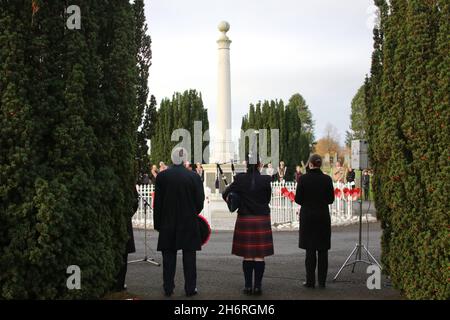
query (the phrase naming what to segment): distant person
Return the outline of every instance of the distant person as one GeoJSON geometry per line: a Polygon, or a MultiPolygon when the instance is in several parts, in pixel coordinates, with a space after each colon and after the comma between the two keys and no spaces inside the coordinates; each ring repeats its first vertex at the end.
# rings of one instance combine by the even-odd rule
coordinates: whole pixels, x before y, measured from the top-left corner
{"type": "Polygon", "coordinates": [[[196,165],[196,171],[197,173],[200,177],[202,182],[204,182],[204,170],[201,163],[198,162],[196,165]]]}
{"type": "Polygon", "coordinates": [[[153,186],[155,184],[157,175],[158,175],[158,170],[156,165],[152,165],[151,171],[150,174],[150,182],[153,186]]]}
{"type": "Polygon", "coordinates": [[[306,164],[305,169],[305,173],[308,173],[310,171],[309,160],[306,164]]]}
{"type": "Polygon", "coordinates": [[[267,168],[265,170],[266,175],[273,176],[275,173],[275,169],[273,167],[272,163],[268,163],[267,168]]]}
{"type": "Polygon", "coordinates": [[[285,182],[287,170],[287,168],[284,161],[280,161],[277,173],[277,177],[279,182],[285,182]]]}
{"type": "Polygon", "coordinates": [[[301,166],[297,165],[296,167],[296,171],[294,176],[296,184],[297,182],[298,184],[300,177],[301,177],[303,173],[302,174],[302,170],[301,166]]]}
{"type": "Polygon", "coordinates": [[[315,271],[317,265],[318,273],[318,283],[320,288],[325,288],[327,275],[328,263],[328,251],[331,246],[331,222],[329,210],[329,204],[334,203],[334,189],[331,177],[321,172],[322,158],[315,154],[310,157],[309,164],[309,172],[300,177],[296,192],[295,202],[301,206],[300,213],[299,247],[306,250],[306,257],[305,261],[306,271],[306,281],[302,284],[308,288],[314,288],[316,282],[315,271]]]}
{"type": "Polygon", "coordinates": [[[269,176],[259,174],[262,167],[259,159],[250,159],[247,163],[247,173],[240,174],[236,175],[234,182],[227,188],[223,194],[223,198],[226,202],[228,195],[232,192],[238,194],[240,201],[234,232],[232,250],[232,254],[239,256],[243,258],[244,286],[243,293],[247,295],[253,294],[258,295],[262,295],[262,281],[265,269],[265,263],[264,258],[274,254],[269,203],[271,199],[271,180],[269,176]],[[253,273],[254,275],[254,284],[253,281],[253,273]]]}
{"type": "Polygon", "coordinates": [[[193,169],[192,164],[188,161],[186,161],[185,166],[185,168],[189,170],[190,171],[194,170],[193,169]]]}
{"type": "Polygon", "coordinates": [[[333,181],[336,183],[344,183],[345,179],[345,173],[344,169],[341,164],[340,161],[337,161],[333,170],[333,181]]]}
{"type": "Polygon", "coordinates": [[[161,172],[167,169],[168,168],[164,162],[162,160],[159,164],[159,172],[161,172]]]}
{"type": "Polygon", "coordinates": [[[144,173],[142,177],[142,184],[144,185],[146,185],[150,184],[150,178],[148,174],[149,173],[144,173]]]}
{"type": "Polygon", "coordinates": [[[159,233],[157,250],[162,252],[163,262],[163,286],[166,297],[172,296],[175,286],[174,280],[176,267],[177,251],[182,249],[183,255],[183,264],[185,283],[184,289],[187,296],[189,297],[197,294],[196,251],[201,251],[201,236],[198,219],[198,215],[203,209],[205,196],[202,181],[197,173],[187,170],[184,165],[187,158],[187,151],[183,148],[175,148],[172,154],[173,166],[159,173],[156,179],[154,205],[154,227],[159,233]]]}
{"type": "Polygon", "coordinates": [[[346,182],[350,184],[353,189],[357,186],[355,186],[355,181],[356,175],[354,170],[350,167],[349,166],[346,176],[346,182]]]}
{"type": "Polygon", "coordinates": [[[367,201],[369,200],[370,186],[370,177],[369,170],[364,170],[363,173],[362,180],[362,184],[364,195],[364,200],[367,201]]]}
{"type": "Polygon", "coordinates": [[[273,181],[275,180],[275,177],[276,173],[274,168],[273,167],[272,163],[268,163],[267,168],[265,170],[265,175],[271,176],[270,177],[272,182],[273,181]]]}

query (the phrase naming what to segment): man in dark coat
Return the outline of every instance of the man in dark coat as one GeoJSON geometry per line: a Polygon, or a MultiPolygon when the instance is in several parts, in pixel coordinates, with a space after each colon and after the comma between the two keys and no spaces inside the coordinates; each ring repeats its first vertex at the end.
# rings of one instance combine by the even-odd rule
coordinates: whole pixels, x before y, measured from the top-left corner
{"type": "Polygon", "coordinates": [[[368,170],[364,170],[362,178],[362,185],[364,192],[364,200],[367,201],[369,200],[370,179],[369,171],[368,170]]]}
{"type": "Polygon", "coordinates": [[[334,203],[334,189],[331,177],[324,174],[320,169],[322,162],[321,156],[316,155],[312,155],[309,161],[310,172],[300,177],[296,192],[295,201],[301,206],[300,215],[300,230],[299,247],[306,250],[306,257],[305,261],[306,271],[306,280],[304,287],[315,288],[315,274],[316,264],[318,267],[318,282],[320,287],[324,288],[327,276],[328,262],[328,251],[331,246],[331,220],[328,205],[334,203]]]}
{"type": "Polygon", "coordinates": [[[176,148],[172,155],[173,166],[157,175],[155,187],[154,212],[154,227],[159,233],[157,250],[162,251],[163,261],[163,285],[166,296],[172,295],[175,287],[174,280],[176,265],[176,257],[178,249],[183,251],[183,265],[185,281],[185,290],[187,297],[197,294],[196,281],[196,251],[201,250],[201,240],[198,217],[203,209],[205,195],[200,176],[196,173],[185,168],[187,153],[184,148],[176,148]]]}
{"type": "Polygon", "coordinates": [[[136,251],[135,247],[134,236],[133,231],[132,218],[138,208],[139,200],[139,195],[137,191],[135,186],[133,184],[133,208],[129,210],[126,214],[126,218],[128,239],[123,256],[122,265],[120,269],[116,279],[115,290],[119,292],[127,288],[125,282],[127,270],[128,260],[128,254],[136,251]]]}
{"type": "Polygon", "coordinates": [[[355,184],[356,173],[355,172],[351,167],[349,167],[346,176],[346,182],[351,184],[352,189],[354,189],[356,187],[355,184]]]}

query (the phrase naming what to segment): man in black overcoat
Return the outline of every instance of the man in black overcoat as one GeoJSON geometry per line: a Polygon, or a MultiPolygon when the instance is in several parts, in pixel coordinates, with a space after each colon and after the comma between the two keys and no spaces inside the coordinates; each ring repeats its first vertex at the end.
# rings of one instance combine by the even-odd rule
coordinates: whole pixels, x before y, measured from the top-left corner
{"type": "Polygon", "coordinates": [[[154,227],[159,233],[157,250],[162,251],[163,261],[163,285],[166,296],[172,295],[175,287],[174,281],[177,251],[183,250],[183,265],[185,281],[185,290],[187,297],[197,294],[196,281],[196,251],[201,250],[201,240],[198,217],[203,209],[205,195],[200,176],[195,172],[185,168],[184,164],[187,158],[187,151],[182,148],[176,148],[172,154],[173,166],[157,175],[155,187],[154,210],[154,227]]]}
{"type": "Polygon", "coordinates": [[[331,246],[331,220],[328,206],[334,202],[334,189],[331,177],[323,173],[320,169],[322,162],[321,156],[316,155],[312,155],[309,161],[309,166],[310,170],[306,174],[301,176],[298,183],[296,193],[295,200],[301,207],[300,214],[299,247],[306,250],[306,257],[305,261],[306,271],[306,280],[304,287],[315,288],[315,270],[317,264],[318,270],[318,282],[320,287],[324,288],[327,276],[328,262],[328,251],[331,246]]]}

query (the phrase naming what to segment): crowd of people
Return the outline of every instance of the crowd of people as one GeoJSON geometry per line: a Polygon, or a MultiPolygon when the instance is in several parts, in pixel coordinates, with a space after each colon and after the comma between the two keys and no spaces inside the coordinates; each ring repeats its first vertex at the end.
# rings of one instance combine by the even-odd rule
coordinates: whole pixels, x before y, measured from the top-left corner
{"type": "MultiPolygon", "coordinates": [[[[340,161],[338,161],[332,171],[332,177],[334,183],[342,183],[342,184],[346,183],[350,184],[353,189],[357,187],[356,182],[356,174],[354,169],[350,166],[346,169],[342,166],[340,161]]],[[[370,179],[373,174],[370,169],[366,169],[362,171],[362,188],[364,200],[368,201],[370,192],[370,179]]]]}
{"type": "MultiPolygon", "coordinates": [[[[284,161],[280,161],[276,170],[271,162],[266,165],[262,165],[261,174],[269,176],[271,182],[280,182],[293,181],[298,183],[300,178],[303,174],[307,173],[309,169],[309,165],[307,163],[305,166],[297,165],[292,177],[284,161]]],[[[356,188],[356,172],[351,166],[343,167],[341,161],[337,161],[331,171],[330,175],[334,183],[350,184],[352,188],[356,188]]],[[[168,167],[163,161],[159,162],[159,169],[157,165],[152,165],[151,168],[150,173],[145,173],[139,178],[139,183],[144,185],[155,184],[157,175],[167,169],[168,167]]],[[[370,186],[370,180],[372,175],[372,171],[368,169],[363,171],[362,182],[364,200],[369,200],[370,186]]],[[[204,170],[201,163],[196,163],[195,166],[187,160],[184,166],[185,168],[196,173],[200,176],[202,182],[204,182],[204,170]]],[[[246,166],[246,161],[243,162],[246,166]]]]}
{"type": "MultiPolygon", "coordinates": [[[[151,166],[150,173],[146,173],[146,172],[141,175],[138,180],[139,184],[148,185],[155,185],[156,181],[156,178],[158,174],[166,170],[169,167],[162,161],[160,162],[159,163],[159,168],[155,164],[151,166]]],[[[204,180],[204,172],[203,167],[201,163],[196,163],[195,168],[194,170],[193,165],[188,161],[184,164],[184,165],[185,168],[191,171],[192,171],[196,172],[201,178],[202,183],[204,180]]]]}

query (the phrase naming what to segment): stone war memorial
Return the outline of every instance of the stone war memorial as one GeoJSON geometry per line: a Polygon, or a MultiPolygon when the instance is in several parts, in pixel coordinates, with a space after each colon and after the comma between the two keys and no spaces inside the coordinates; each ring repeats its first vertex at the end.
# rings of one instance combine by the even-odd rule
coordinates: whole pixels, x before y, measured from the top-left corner
{"type": "MultiPolygon", "coordinates": [[[[233,145],[232,136],[232,106],[230,56],[230,48],[232,42],[226,34],[230,29],[230,24],[224,20],[217,26],[221,34],[217,41],[218,49],[217,89],[217,107],[216,140],[214,147],[214,152],[210,157],[210,163],[204,165],[205,173],[205,185],[212,190],[216,190],[217,167],[217,163],[222,164],[223,175],[231,182],[233,179],[233,174],[231,164],[235,162],[236,158],[235,150],[233,145]]],[[[236,163],[235,166],[236,173],[245,172],[246,168],[240,164],[236,163]]],[[[220,179],[219,190],[223,191],[225,187],[224,180],[220,179]]]]}
{"type": "Polygon", "coordinates": [[[331,300],[394,300],[401,306],[407,301],[438,300],[437,307],[450,298],[449,240],[450,151],[449,64],[449,2],[440,0],[422,1],[349,0],[344,2],[322,1],[196,1],[166,0],[68,1],[23,0],[2,2],[0,15],[0,309],[20,312],[12,301],[49,300],[109,300],[114,309],[118,300],[132,300],[122,308],[138,309],[170,319],[239,317],[284,318],[306,308],[337,310],[325,306],[331,300]],[[309,300],[320,300],[324,307],[313,305],[309,300]]]}

